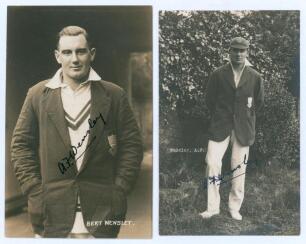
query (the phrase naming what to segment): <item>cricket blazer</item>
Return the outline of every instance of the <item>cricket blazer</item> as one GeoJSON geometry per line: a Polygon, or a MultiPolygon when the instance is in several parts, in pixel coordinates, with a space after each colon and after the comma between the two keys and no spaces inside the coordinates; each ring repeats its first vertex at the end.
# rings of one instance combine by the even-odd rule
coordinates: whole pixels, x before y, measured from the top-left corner
{"type": "Polygon", "coordinates": [[[234,77],[230,62],[225,65],[220,67],[211,74],[207,87],[206,103],[211,115],[211,121],[208,131],[209,139],[218,142],[222,141],[231,134],[231,131],[234,130],[236,136],[241,145],[245,146],[249,146],[253,144],[255,140],[255,127],[256,115],[262,110],[264,99],[264,94],[263,81],[259,73],[249,66],[245,66],[238,85],[237,89],[234,81],[234,77]]]}
{"type": "MultiPolygon", "coordinates": [[[[46,237],[66,237],[72,229],[76,212],[77,197],[79,196],[85,225],[91,234],[95,237],[116,237],[121,226],[105,225],[107,220],[115,220],[124,221],[127,208],[126,196],[132,189],[140,169],[140,165],[143,157],[143,149],[141,136],[125,92],[119,87],[110,82],[102,81],[95,81],[91,83],[91,107],[89,129],[84,136],[88,136],[88,142],[81,168],[77,170],[75,162],[77,145],[71,145],[62,103],[60,88],[52,89],[45,86],[48,80],[39,83],[29,89],[12,137],[11,152],[11,159],[22,190],[28,197],[28,209],[34,231],[46,237]],[[90,223],[99,223],[94,225],[90,223]]],[[[81,137],[79,143],[83,142],[81,137]]]]}

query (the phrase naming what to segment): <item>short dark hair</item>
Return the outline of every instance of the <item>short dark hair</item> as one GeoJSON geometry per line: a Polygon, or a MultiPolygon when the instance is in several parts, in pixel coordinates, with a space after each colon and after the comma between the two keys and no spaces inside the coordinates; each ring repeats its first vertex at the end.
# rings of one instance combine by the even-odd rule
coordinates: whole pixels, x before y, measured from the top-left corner
{"type": "Polygon", "coordinates": [[[58,50],[60,38],[63,36],[73,36],[84,35],[85,38],[88,44],[89,48],[91,47],[91,43],[88,32],[85,29],[78,26],[66,26],[58,33],[57,38],[57,45],[56,47],[58,50]]]}

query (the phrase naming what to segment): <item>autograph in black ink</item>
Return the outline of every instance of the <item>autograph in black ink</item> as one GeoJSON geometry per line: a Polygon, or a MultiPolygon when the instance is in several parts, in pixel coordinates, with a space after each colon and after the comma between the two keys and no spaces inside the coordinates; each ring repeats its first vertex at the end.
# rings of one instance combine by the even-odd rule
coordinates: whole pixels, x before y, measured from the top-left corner
{"type": "MultiPolygon", "coordinates": [[[[246,161],[246,156],[245,154],[243,162],[241,163],[237,166],[231,170],[222,174],[215,176],[208,176],[209,184],[213,184],[220,185],[228,182],[231,181],[236,178],[241,176],[245,174],[245,173],[240,174],[234,177],[227,179],[226,179],[227,177],[232,175],[235,171],[239,169],[244,165],[250,164],[255,162],[256,163],[257,161],[250,160],[246,161]]],[[[204,187],[206,190],[207,186],[207,179],[205,179],[204,182],[204,187]]]]}
{"type": "Polygon", "coordinates": [[[92,144],[96,138],[96,136],[93,137],[86,147],[86,149],[76,158],[77,153],[79,148],[83,145],[83,143],[92,130],[100,119],[104,124],[105,126],[106,122],[105,119],[104,119],[102,114],[100,113],[94,120],[88,119],[89,128],[86,132],[86,133],[82,138],[82,140],[77,143],[77,146],[71,146],[71,149],[70,149],[67,157],[65,157],[58,162],[58,167],[61,173],[64,174],[70,166],[71,167],[74,163],[74,162],[78,160],[88,149],[92,144]]]}

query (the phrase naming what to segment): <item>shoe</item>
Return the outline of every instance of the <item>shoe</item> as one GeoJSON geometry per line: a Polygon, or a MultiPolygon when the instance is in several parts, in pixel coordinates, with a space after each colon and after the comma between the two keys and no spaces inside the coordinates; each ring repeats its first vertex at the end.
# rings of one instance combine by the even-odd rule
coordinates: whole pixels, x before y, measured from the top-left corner
{"type": "Polygon", "coordinates": [[[208,219],[215,215],[217,215],[221,212],[219,211],[212,211],[214,212],[210,211],[205,211],[201,213],[199,213],[200,217],[201,215],[203,219],[208,219]]]}
{"type": "Polygon", "coordinates": [[[238,212],[240,211],[230,211],[231,217],[236,220],[242,220],[242,215],[238,212]]]}

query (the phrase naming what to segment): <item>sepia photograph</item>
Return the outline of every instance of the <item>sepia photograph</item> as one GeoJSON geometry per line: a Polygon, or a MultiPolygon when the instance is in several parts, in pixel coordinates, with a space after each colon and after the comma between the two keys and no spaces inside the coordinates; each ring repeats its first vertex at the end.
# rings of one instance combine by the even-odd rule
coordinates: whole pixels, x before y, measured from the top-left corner
{"type": "Polygon", "coordinates": [[[91,238],[148,239],[152,238],[152,147],[153,141],[152,108],[152,6],[121,6],[7,6],[6,80],[5,161],[5,237],[58,238],[91,238]]]}
{"type": "Polygon", "coordinates": [[[241,11],[222,11],[177,10],[159,12],[159,235],[300,235],[300,31],[300,10],[241,11]]]}

